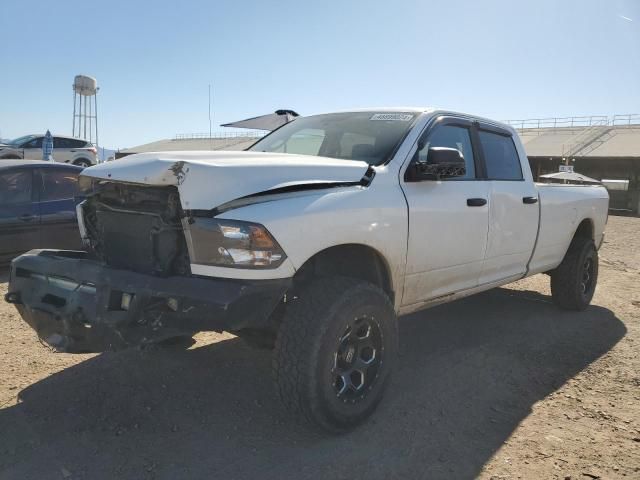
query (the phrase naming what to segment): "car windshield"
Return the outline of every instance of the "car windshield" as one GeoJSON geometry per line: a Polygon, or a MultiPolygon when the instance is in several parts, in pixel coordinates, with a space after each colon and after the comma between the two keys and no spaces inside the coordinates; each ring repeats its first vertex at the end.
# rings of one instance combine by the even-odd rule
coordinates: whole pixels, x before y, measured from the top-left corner
{"type": "Polygon", "coordinates": [[[19,137],[8,142],[8,145],[15,146],[20,146],[34,138],[35,138],[35,135],[27,135],[25,136],[19,137]]]}
{"type": "Polygon", "coordinates": [[[373,165],[378,165],[387,161],[404,138],[413,123],[417,113],[407,112],[368,112],[335,113],[298,118],[268,135],[248,149],[252,151],[273,152],[319,156],[340,159],[361,160],[373,165]]]}

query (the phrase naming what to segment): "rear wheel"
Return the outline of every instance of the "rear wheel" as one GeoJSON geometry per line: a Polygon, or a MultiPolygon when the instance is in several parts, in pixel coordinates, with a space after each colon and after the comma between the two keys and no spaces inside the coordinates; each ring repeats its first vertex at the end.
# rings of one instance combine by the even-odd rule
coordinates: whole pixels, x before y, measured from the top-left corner
{"type": "Polygon", "coordinates": [[[83,159],[78,159],[73,162],[74,165],[79,166],[85,168],[89,167],[93,164],[87,159],[81,158],[83,159]]]}
{"type": "Polygon", "coordinates": [[[554,302],[563,309],[572,310],[585,310],[593,298],[597,282],[598,272],[598,253],[594,243],[590,238],[582,237],[577,237],[572,242],[562,262],[551,274],[551,289],[554,302]]]}
{"type": "Polygon", "coordinates": [[[287,408],[302,415],[308,421],[328,431],[337,432],[347,430],[359,424],[372,414],[382,397],[397,357],[397,323],[394,309],[385,293],[373,285],[359,280],[342,277],[331,277],[316,280],[299,292],[299,296],[288,306],[276,341],[273,366],[275,378],[281,399],[287,408]]]}

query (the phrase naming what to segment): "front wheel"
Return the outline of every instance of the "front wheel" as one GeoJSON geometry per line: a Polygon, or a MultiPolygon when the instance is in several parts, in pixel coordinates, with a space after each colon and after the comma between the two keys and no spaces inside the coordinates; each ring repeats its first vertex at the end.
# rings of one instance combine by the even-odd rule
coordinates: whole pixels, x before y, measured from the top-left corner
{"type": "Polygon", "coordinates": [[[594,243],[590,238],[577,237],[572,242],[562,262],[551,274],[551,288],[553,301],[563,309],[580,311],[586,309],[593,297],[597,283],[598,273],[598,253],[594,243]]]}
{"type": "Polygon", "coordinates": [[[287,409],[300,414],[310,422],[330,432],[345,431],[361,423],[372,414],[381,399],[396,361],[398,337],[396,315],[387,295],[374,285],[355,279],[340,277],[319,278],[299,292],[299,296],[287,307],[276,341],[273,365],[274,374],[280,396],[287,409]]]}

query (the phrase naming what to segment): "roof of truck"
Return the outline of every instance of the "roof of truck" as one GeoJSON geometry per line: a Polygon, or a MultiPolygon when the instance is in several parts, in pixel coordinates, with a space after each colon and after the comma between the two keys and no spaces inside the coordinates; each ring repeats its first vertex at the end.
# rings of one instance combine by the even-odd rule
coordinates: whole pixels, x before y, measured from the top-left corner
{"type": "Polygon", "coordinates": [[[403,106],[398,106],[396,107],[370,107],[362,108],[344,109],[336,111],[322,113],[331,113],[364,112],[413,112],[417,113],[430,112],[437,110],[436,108],[432,107],[403,106]]]}

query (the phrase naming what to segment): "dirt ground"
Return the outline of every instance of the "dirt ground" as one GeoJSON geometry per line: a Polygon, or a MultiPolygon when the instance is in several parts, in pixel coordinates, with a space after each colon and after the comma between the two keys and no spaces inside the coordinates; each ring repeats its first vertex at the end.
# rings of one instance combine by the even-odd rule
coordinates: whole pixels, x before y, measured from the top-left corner
{"type": "MultiPolygon", "coordinates": [[[[296,423],[279,405],[271,381],[269,352],[252,350],[231,335],[200,334],[191,349],[159,348],[92,355],[53,354],[20,319],[12,305],[0,303],[0,479],[203,478],[326,479],[441,478],[548,479],[640,478],[640,218],[610,217],[601,257],[600,281],[593,304],[585,313],[566,313],[550,303],[548,277],[540,275],[509,286],[400,319],[401,361],[387,396],[372,419],[356,431],[339,437],[318,434],[296,423]]],[[[0,274],[0,294],[6,291],[6,272],[0,274]]]]}

